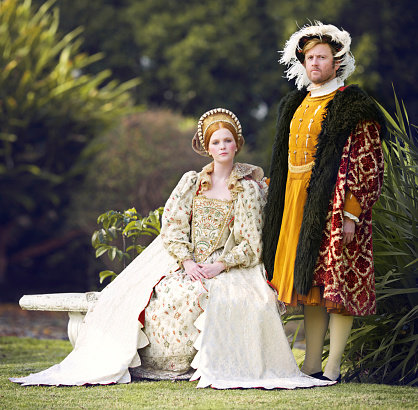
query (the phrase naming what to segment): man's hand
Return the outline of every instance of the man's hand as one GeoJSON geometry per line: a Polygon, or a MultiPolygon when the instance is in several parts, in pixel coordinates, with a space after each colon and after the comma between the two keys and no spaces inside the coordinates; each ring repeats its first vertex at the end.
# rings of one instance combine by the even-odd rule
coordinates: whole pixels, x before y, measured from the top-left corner
{"type": "Polygon", "coordinates": [[[343,225],[343,245],[347,245],[347,244],[351,243],[354,237],[355,229],[355,223],[353,220],[346,216],[344,216],[343,225]]]}

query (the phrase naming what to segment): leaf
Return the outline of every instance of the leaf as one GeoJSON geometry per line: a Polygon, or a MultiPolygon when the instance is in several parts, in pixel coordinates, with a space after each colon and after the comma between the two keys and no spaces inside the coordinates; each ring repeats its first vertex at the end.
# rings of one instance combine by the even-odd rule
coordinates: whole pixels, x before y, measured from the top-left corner
{"type": "Polygon", "coordinates": [[[98,237],[98,231],[95,231],[92,236],[91,242],[93,247],[95,248],[97,247],[99,242],[98,237]]]}
{"type": "Polygon", "coordinates": [[[114,260],[116,256],[117,248],[114,246],[112,246],[108,248],[108,255],[109,259],[113,261],[114,260]]]}
{"type": "Polygon", "coordinates": [[[96,251],[96,258],[100,257],[103,254],[107,251],[109,250],[109,246],[106,245],[104,246],[99,247],[96,251]]]}
{"type": "Polygon", "coordinates": [[[118,250],[116,252],[117,257],[119,261],[123,261],[121,260],[123,259],[125,254],[122,251],[118,250]]]}
{"type": "Polygon", "coordinates": [[[108,244],[108,239],[106,233],[107,232],[103,229],[99,229],[101,230],[97,231],[97,237],[100,243],[104,244],[108,244]]]}
{"type": "Polygon", "coordinates": [[[111,239],[115,239],[117,238],[118,230],[115,226],[110,227],[107,231],[106,231],[111,238],[111,239]]]}
{"type": "Polygon", "coordinates": [[[111,281],[112,281],[116,278],[117,274],[112,271],[108,270],[104,270],[106,271],[101,271],[99,274],[100,279],[100,283],[104,283],[103,282],[106,278],[111,277],[111,281]]]}

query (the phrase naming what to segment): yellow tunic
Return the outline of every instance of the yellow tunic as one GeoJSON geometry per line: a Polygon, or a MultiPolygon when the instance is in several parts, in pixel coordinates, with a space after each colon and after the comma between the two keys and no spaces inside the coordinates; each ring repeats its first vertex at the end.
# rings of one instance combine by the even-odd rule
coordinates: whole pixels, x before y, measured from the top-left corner
{"type": "MultiPolygon", "coordinates": [[[[298,302],[304,304],[327,306],[328,310],[338,313],[345,313],[344,307],[322,298],[322,290],[318,287],[313,287],[307,296],[297,294],[294,288],[294,264],[303,214],[303,210],[307,197],[306,189],[310,179],[316,149],[317,137],[321,130],[321,123],[326,112],[326,105],[335,95],[337,90],[324,96],[316,97],[311,97],[310,92],[295,112],[290,124],[289,145],[289,168],[286,187],[285,203],[280,234],[276,254],[272,283],[278,291],[278,299],[291,306],[296,306],[298,302]]],[[[359,213],[355,208],[355,200],[354,206],[349,208],[355,214],[359,213]]]]}

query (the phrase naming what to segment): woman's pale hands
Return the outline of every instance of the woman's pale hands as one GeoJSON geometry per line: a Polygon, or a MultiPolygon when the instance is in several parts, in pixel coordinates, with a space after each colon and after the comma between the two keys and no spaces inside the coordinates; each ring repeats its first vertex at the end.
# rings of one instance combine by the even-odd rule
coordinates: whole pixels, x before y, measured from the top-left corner
{"type": "Polygon", "coordinates": [[[198,264],[191,259],[183,261],[183,266],[186,273],[190,278],[193,282],[194,281],[200,280],[205,278],[203,275],[202,269],[199,264],[198,264]]]}
{"type": "Polygon", "coordinates": [[[215,263],[205,264],[200,264],[199,266],[201,267],[203,276],[207,279],[213,278],[214,277],[218,275],[223,271],[225,270],[225,265],[221,262],[213,262],[215,263]]]}
{"type": "Polygon", "coordinates": [[[183,262],[184,269],[186,273],[192,281],[197,281],[203,279],[209,279],[214,277],[221,273],[225,269],[225,265],[221,262],[216,262],[209,264],[199,264],[190,259],[183,262]]]}

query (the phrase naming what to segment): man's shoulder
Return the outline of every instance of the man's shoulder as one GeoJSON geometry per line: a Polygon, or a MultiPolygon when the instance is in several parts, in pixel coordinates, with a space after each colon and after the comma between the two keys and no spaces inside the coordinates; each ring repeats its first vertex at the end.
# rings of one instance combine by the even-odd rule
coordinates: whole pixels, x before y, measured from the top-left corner
{"type": "Polygon", "coordinates": [[[366,117],[372,114],[377,115],[380,111],[373,99],[358,85],[350,85],[348,86],[342,87],[338,90],[333,99],[331,105],[333,106],[334,110],[355,111],[363,112],[366,117]]]}
{"type": "Polygon", "coordinates": [[[335,97],[344,98],[361,98],[372,101],[370,97],[359,85],[353,84],[352,85],[344,86],[339,88],[337,92],[335,97]]]}
{"type": "Polygon", "coordinates": [[[382,112],[375,102],[362,88],[357,85],[349,85],[338,90],[335,96],[328,106],[328,113],[327,118],[338,127],[351,123],[355,125],[363,121],[373,121],[379,123],[382,128],[386,129],[386,122],[382,112]]]}

